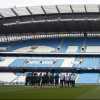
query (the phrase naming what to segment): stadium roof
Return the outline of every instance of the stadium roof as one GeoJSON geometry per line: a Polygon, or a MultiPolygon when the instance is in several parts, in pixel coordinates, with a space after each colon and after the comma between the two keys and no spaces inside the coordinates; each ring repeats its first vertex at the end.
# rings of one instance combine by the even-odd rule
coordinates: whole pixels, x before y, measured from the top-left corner
{"type": "Polygon", "coordinates": [[[43,6],[37,6],[23,7],[6,8],[1,8],[0,11],[0,16],[1,18],[16,17],[24,16],[39,15],[52,14],[56,14],[61,13],[59,14],[66,13],[89,13],[93,12],[96,13],[100,13],[99,9],[100,9],[99,5],[94,4],[96,5],[90,4],[92,5],[87,4],[89,5],[57,5],[43,6]]]}
{"type": "Polygon", "coordinates": [[[100,5],[96,5],[91,4],[86,5],[80,4],[82,5],[60,5],[42,6],[38,6],[20,7],[8,8],[4,8],[0,9],[0,32],[50,32],[67,31],[100,31],[100,5]]]}

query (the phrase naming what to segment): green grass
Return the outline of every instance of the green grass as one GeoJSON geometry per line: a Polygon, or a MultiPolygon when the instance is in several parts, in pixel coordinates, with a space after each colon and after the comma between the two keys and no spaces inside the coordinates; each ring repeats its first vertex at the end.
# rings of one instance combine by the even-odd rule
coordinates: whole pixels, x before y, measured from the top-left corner
{"type": "Polygon", "coordinates": [[[19,86],[16,87],[12,86],[0,86],[0,100],[85,100],[83,99],[88,100],[86,99],[91,100],[98,100],[96,99],[100,100],[100,86],[92,85],[80,85],[82,86],[78,86],[74,88],[40,88],[42,89],[38,88],[29,87],[19,86]]]}

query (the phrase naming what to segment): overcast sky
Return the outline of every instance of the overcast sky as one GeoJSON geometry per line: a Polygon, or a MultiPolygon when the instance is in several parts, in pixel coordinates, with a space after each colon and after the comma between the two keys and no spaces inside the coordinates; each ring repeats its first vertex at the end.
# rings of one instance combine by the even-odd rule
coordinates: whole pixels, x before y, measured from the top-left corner
{"type": "Polygon", "coordinates": [[[49,5],[62,4],[100,4],[100,0],[0,0],[0,8],[4,8],[13,7],[17,6],[15,7],[24,6],[31,6],[44,5],[49,5]]]}

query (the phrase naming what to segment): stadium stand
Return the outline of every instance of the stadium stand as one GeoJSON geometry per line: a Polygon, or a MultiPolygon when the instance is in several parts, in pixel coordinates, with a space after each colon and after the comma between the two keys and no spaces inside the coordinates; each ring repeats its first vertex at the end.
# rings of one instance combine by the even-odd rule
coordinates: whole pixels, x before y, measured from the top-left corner
{"type": "MultiPolygon", "coordinates": [[[[50,50],[45,53],[53,52],[52,51],[56,53],[60,52],[65,53],[82,52],[82,46],[83,48],[85,44],[86,49],[85,52],[99,52],[97,51],[96,51],[99,46],[99,43],[97,47],[97,42],[100,42],[99,41],[99,39],[94,40],[88,39],[88,43],[86,40],[82,39],[52,39],[53,40],[49,39],[50,40],[46,39],[44,39],[46,40],[38,40],[40,41],[34,40],[29,40],[22,42],[24,41],[20,41],[19,43],[14,42],[16,43],[11,43],[10,47],[8,48],[13,52],[34,52],[34,50],[35,50],[35,53],[37,50],[37,53],[41,51],[41,49],[44,50],[43,52],[47,49],[49,49],[50,50]],[[90,46],[91,44],[90,40],[91,42],[92,40],[93,46],[90,46]],[[33,48],[33,44],[34,46],[36,48],[33,48]],[[49,42],[47,41],[52,40],[49,42]],[[35,49],[33,50],[31,50],[31,49],[35,49]],[[93,48],[92,50],[90,49],[93,48]],[[19,44],[20,42],[20,46],[19,44]]],[[[13,66],[22,67],[20,66],[24,67],[27,66],[31,67],[35,66],[33,67],[53,67],[57,66],[58,68],[58,66],[63,67],[70,67],[68,66],[73,67],[77,66],[80,67],[86,67],[88,66],[94,68],[95,66],[99,66],[99,58],[86,58],[82,59],[72,58],[56,59],[50,59],[32,58],[27,59],[26,57],[26,59],[18,58],[19,59],[15,58],[11,58],[7,57],[9,58],[5,58],[5,60],[0,62],[0,66],[8,66],[6,67],[11,66],[9,67],[13,66]]],[[[98,78],[98,74],[81,74],[83,75],[79,75],[77,80],[78,80],[77,82],[85,83],[89,81],[86,80],[90,79],[91,80],[90,83],[96,83],[98,78]]],[[[8,47],[9,43],[7,46],[8,47]]]]}
{"type": "MultiPolygon", "coordinates": [[[[5,51],[18,53],[22,52],[27,53],[43,53],[41,54],[48,53],[61,53],[65,54],[78,53],[98,53],[100,48],[100,35],[98,31],[100,31],[99,24],[100,20],[98,17],[100,12],[99,11],[100,8],[99,5],[57,5],[55,6],[49,6],[27,7],[19,7],[6,9],[0,9],[0,23],[1,21],[0,28],[0,52],[5,52],[5,51]],[[80,9],[77,8],[79,7],[80,9]]],[[[60,67],[68,67],[97,68],[100,64],[99,58],[85,58],[69,57],[56,59],[54,58],[23,58],[9,57],[3,58],[1,57],[0,63],[0,67],[4,66],[7,67],[60,67]]],[[[26,74],[24,75],[17,73],[5,73],[0,73],[0,80],[1,82],[5,81],[10,83],[17,82],[23,82],[25,83],[26,74]],[[7,77],[3,78],[1,77],[4,76],[4,75],[5,74],[6,76],[7,77]]],[[[78,83],[95,83],[99,82],[99,74],[83,74],[79,75],[75,75],[78,77],[76,79],[78,83]],[[88,79],[92,81],[87,81],[88,79]]]]}

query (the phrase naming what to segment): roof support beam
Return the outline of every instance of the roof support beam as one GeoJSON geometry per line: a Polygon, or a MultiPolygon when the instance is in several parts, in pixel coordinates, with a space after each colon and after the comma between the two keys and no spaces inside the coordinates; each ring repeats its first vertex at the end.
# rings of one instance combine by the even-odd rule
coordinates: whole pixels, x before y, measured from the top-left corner
{"type": "Polygon", "coordinates": [[[70,6],[70,10],[71,8],[72,14],[74,12],[71,4],[70,6]]]}
{"type": "Polygon", "coordinates": [[[57,5],[56,4],[56,8],[58,12],[59,14],[60,12],[60,11],[57,5]]]}
{"type": "Polygon", "coordinates": [[[3,18],[5,17],[1,14],[0,13],[1,18],[3,18]]]}
{"type": "Polygon", "coordinates": [[[12,8],[12,10],[16,16],[17,15],[19,17],[18,13],[12,8]]]}
{"type": "Polygon", "coordinates": [[[41,7],[43,11],[45,15],[46,13],[46,12],[43,6],[41,6],[41,7]]]}
{"type": "Polygon", "coordinates": [[[27,6],[26,8],[30,14],[31,15],[33,15],[29,8],[27,6]]]}
{"type": "Polygon", "coordinates": [[[18,15],[14,10],[12,7],[11,10],[17,17],[18,15]]]}

